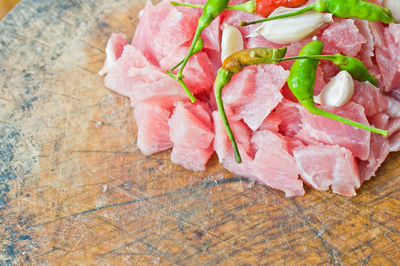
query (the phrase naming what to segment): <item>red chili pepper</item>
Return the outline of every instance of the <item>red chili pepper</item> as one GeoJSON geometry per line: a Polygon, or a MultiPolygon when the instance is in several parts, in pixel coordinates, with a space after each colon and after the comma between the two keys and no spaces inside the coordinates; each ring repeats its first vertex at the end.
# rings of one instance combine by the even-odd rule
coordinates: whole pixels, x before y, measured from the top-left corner
{"type": "Polygon", "coordinates": [[[294,8],[299,7],[305,4],[309,0],[256,0],[257,4],[257,14],[258,14],[264,17],[268,17],[274,10],[281,6],[290,8],[294,8]]]}

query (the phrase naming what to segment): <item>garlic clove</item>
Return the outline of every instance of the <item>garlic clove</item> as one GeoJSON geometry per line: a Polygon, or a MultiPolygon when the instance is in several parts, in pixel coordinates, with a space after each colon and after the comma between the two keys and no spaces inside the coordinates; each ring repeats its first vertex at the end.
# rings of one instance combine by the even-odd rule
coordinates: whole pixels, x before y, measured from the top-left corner
{"type": "Polygon", "coordinates": [[[224,29],[222,33],[221,48],[221,61],[223,62],[226,58],[235,53],[239,51],[244,49],[244,43],[242,35],[240,31],[235,27],[228,24],[224,24],[224,29]]]}
{"type": "Polygon", "coordinates": [[[319,104],[326,106],[340,107],[348,103],[351,99],[354,93],[354,82],[352,76],[346,71],[341,71],[333,78],[331,80],[323,89],[319,95],[314,97],[314,101],[319,104]]]}
{"type": "Polygon", "coordinates": [[[383,3],[383,7],[384,7],[391,10],[392,14],[394,18],[397,23],[400,23],[400,0],[384,0],[383,3]]]}
{"type": "MultiPolygon", "coordinates": [[[[314,11],[311,11],[297,16],[265,22],[259,27],[252,31],[248,37],[253,37],[261,34],[267,40],[280,44],[287,44],[302,40],[311,35],[320,28],[328,24],[333,22],[332,14],[328,13],[322,13],[314,11]]],[[[294,12],[300,9],[298,8],[291,8],[279,7],[269,16],[274,16],[294,12]]]]}

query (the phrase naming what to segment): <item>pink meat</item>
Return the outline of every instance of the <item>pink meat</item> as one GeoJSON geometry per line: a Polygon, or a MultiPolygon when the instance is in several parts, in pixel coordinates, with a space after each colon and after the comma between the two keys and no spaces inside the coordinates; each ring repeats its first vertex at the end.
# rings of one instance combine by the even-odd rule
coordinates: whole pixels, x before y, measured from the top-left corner
{"type": "Polygon", "coordinates": [[[373,36],[374,43],[376,48],[382,48],[386,45],[385,43],[384,28],[384,24],[380,22],[368,22],[369,26],[370,29],[373,36]]]}
{"type": "MultiPolygon", "coordinates": [[[[211,129],[206,126],[197,115],[197,113],[193,113],[186,108],[184,104],[178,103],[171,117],[168,122],[169,128],[169,134],[170,138],[173,143],[173,150],[171,156],[172,161],[188,169],[196,171],[204,171],[206,164],[213,153],[212,142],[214,138],[214,134],[211,129]]],[[[198,115],[201,117],[205,114],[201,110],[198,115]]]]}
{"type": "Polygon", "coordinates": [[[273,132],[278,133],[279,129],[279,126],[282,121],[281,117],[275,112],[272,112],[267,116],[261,125],[261,126],[257,129],[261,131],[265,130],[269,130],[273,132]]]}
{"type": "MultiPolygon", "coordinates": [[[[370,152],[370,148],[369,146],[371,134],[369,131],[364,130],[335,121],[331,119],[320,116],[314,115],[303,108],[300,109],[302,115],[303,127],[300,134],[303,141],[310,143],[313,141],[317,141],[326,144],[334,145],[336,144],[348,149],[357,157],[364,160],[368,158],[370,152]]],[[[370,125],[365,115],[363,107],[355,103],[351,102],[341,108],[324,108],[325,110],[366,125],[370,125]]]]}
{"type": "Polygon", "coordinates": [[[180,100],[176,95],[165,95],[163,96],[157,96],[146,100],[137,105],[134,111],[134,115],[138,128],[138,134],[137,145],[138,147],[144,155],[151,155],[171,148],[173,144],[170,139],[169,134],[169,128],[168,123],[174,103],[180,100]]]}
{"type": "Polygon", "coordinates": [[[377,134],[372,134],[371,139],[371,152],[368,159],[364,161],[359,161],[359,166],[360,178],[362,183],[366,181],[371,179],[371,177],[375,176],[375,173],[380,166],[389,154],[390,150],[389,140],[377,134]]]}
{"type": "Polygon", "coordinates": [[[334,18],[335,23],[331,24],[328,28],[323,31],[321,39],[325,43],[324,53],[332,54],[337,53],[342,53],[348,56],[356,56],[360,50],[363,44],[367,42],[367,41],[361,33],[355,24],[353,19],[348,19],[334,18]]]}
{"type": "Polygon", "coordinates": [[[394,88],[400,88],[400,41],[398,41],[398,32],[400,28],[400,24],[390,24],[390,26],[384,29],[386,47],[376,47],[376,60],[378,64],[380,70],[382,74],[383,80],[385,87],[385,91],[390,91],[394,88]]]}
{"type": "Polygon", "coordinates": [[[159,32],[164,20],[168,15],[171,9],[171,6],[168,1],[161,1],[158,5],[154,6],[152,5],[151,1],[147,1],[145,8],[141,12],[140,20],[138,25],[136,29],[132,44],[144,54],[152,64],[157,65],[158,61],[156,58],[156,52],[153,45],[148,45],[153,43],[154,38],[159,32]]]}
{"type": "MultiPolygon", "coordinates": [[[[145,83],[145,79],[148,77],[130,77],[129,73],[133,67],[134,68],[139,69],[147,67],[152,67],[151,65],[139,50],[134,47],[130,45],[126,45],[121,56],[114,65],[114,66],[109,72],[105,79],[105,85],[110,89],[116,91],[116,92],[125,96],[129,96],[133,88],[139,83],[145,83]]],[[[161,73],[157,73],[157,77],[152,80],[160,79],[161,73]]],[[[155,66],[150,70],[156,70],[155,66]]]]}
{"type": "Polygon", "coordinates": [[[314,88],[314,95],[318,95],[320,93],[327,83],[325,81],[324,73],[321,67],[319,66],[317,67],[316,76],[316,80],[314,88]]]}
{"type": "Polygon", "coordinates": [[[387,128],[386,128],[389,132],[387,136],[388,137],[389,137],[396,133],[400,130],[400,118],[396,117],[392,118],[389,121],[387,128]]]}
{"type": "Polygon", "coordinates": [[[400,132],[397,132],[397,133],[390,137],[389,139],[390,151],[393,152],[399,152],[400,150],[400,132]]]}
{"type": "Polygon", "coordinates": [[[384,129],[388,128],[389,122],[390,117],[387,114],[383,113],[379,113],[369,118],[370,124],[378,128],[384,129]]]}
{"type": "MultiPolygon", "coordinates": [[[[183,72],[184,80],[186,84],[192,92],[192,93],[197,94],[209,90],[213,86],[215,78],[215,74],[213,72],[213,67],[211,62],[209,58],[205,52],[199,52],[190,58],[183,72]]],[[[181,47],[176,50],[171,52],[165,57],[160,61],[160,67],[165,70],[170,69],[173,67],[184,58],[185,58],[188,51],[188,47],[181,47]]],[[[177,69],[176,71],[173,73],[177,73],[177,69]]]]}
{"type": "Polygon", "coordinates": [[[103,68],[99,71],[99,75],[103,76],[109,72],[114,64],[116,63],[117,59],[121,57],[123,51],[123,47],[127,44],[126,35],[125,35],[121,33],[113,33],[109,39],[107,43],[106,50],[106,59],[103,68]]]}
{"type": "Polygon", "coordinates": [[[159,63],[164,57],[170,57],[172,51],[173,51],[178,47],[187,46],[189,47],[193,38],[197,25],[198,18],[200,17],[200,13],[198,9],[185,8],[185,7],[176,8],[171,6],[169,13],[160,26],[159,33],[153,36],[152,45],[154,48],[157,59],[159,63]]]}
{"type": "MultiPolygon", "coordinates": [[[[215,134],[214,143],[214,149],[216,152],[221,163],[228,157],[234,157],[233,150],[224,126],[222,120],[218,111],[214,111],[212,114],[214,122],[214,130],[215,134]]],[[[250,142],[252,131],[241,121],[232,120],[231,112],[228,107],[226,110],[230,126],[233,132],[237,144],[241,150],[242,156],[243,158],[245,152],[250,157],[254,155],[254,152],[250,142]]]]}
{"type": "Polygon", "coordinates": [[[182,166],[187,169],[195,171],[206,171],[206,165],[208,161],[214,152],[212,145],[206,149],[198,149],[190,147],[189,148],[182,146],[178,145],[174,145],[171,154],[171,158],[172,162],[182,166]]]}
{"type": "MultiPolygon", "coordinates": [[[[251,138],[251,130],[241,121],[237,121],[230,119],[229,122],[235,137],[240,153],[242,160],[241,164],[236,163],[232,147],[227,135],[223,124],[219,114],[216,110],[213,115],[215,131],[214,148],[218,156],[219,160],[223,165],[226,169],[236,174],[246,177],[256,179],[253,169],[252,165],[253,159],[250,155],[254,155],[253,149],[250,142],[251,138]]],[[[228,108],[227,112],[228,117],[232,117],[229,114],[231,113],[228,108]]]]}
{"type": "Polygon", "coordinates": [[[251,66],[246,68],[242,71],[234,75],[229,83],[224,87],[222,94],[222,98],[224,103],[232,106],[236,106],[244,104],[250,101],[255,91],[255,75],[257,71],[257,66],[251,66]]]}
{"type": "Polygon", "coordinates": [[[261,47],[278,48],[282,47],[282,45],[274,43],[264,38],[263,36],[259,35],[258,36],[252,37],[245,39],[244,47],[247,49],[261,47]]]}
{"type": "Polygon", "coordinates": [[[369,117],[386,110],[388,106],[388,103],[386,98],[378,88],[369,83],[354,81],[355,91],[354,95],[352,99],[355,102],[363,106],[364,107],[366,116],[369,117]]]}
{"type": "MultiPolygon", "coordinates": [[[[365,160],[369,157],[370,149],[369,147],[371,132],[360,129],[320,116],[312,114],[299,104],[287,101],[283,101],[277,109],[277,113],[281,115],[282,121],[279,127],[281,132],[286,136],[299,138],[304,142],[310,144],[320,143],[332,145],[338,145],[347,148],[357,157],[365,160]]],[[[324,109],[328,111],[363,124],[370,125],[365,115],[363,107],[355,103],[351,102],[343,107],[337,108],[329,107],[324,109]]]]}
{"type": "MultiPolygon", "coordinates": [[[[250,35],[250,33],[258,27],[260,26],[256,24],[244,27],[240,27],[240,21],[245,21],[243,22],[256,20],[264,18],[262,16],[255,14],[249,13],[242,11],[227,10],[222,13],[223,21],[222,20],[222,25],[226,23],[231,25],[234,26],[240,30],[242,34],[245,38],[250,35]]],[[[231,0],[230,2],[231,6],[233,4],[231,0]]]]}
{"type": "Polygon", "coordinates": [[[321,60],[320,65],[321,68],[324,74],[324,78],[326,82],[329,82],[331,78],[332,78],[341,70],[331,62],[327,60],[321,60]]]}
{"type": "Polygon", "coordinates": [[[257,151],[253,163],[253,168],[255,175],[260,182],[277,189],[284,191],[287,197],[304,195],[303,183],[299,178],[300,172],[292,155],[289,154],[285,139],[277,134],[270,131],[260,131],[255,132],[251,140],[257,151]]]}
{"type": "Polygon", "coordinates": [[[294,150],[294,156],[301,173],[302,179],[314,188],[318,190],[327,190],[331,186],[333,192],[347,196],[355,196],[356,194],[355,189],[359,188],[361,184],[356,162],[351,152],[346,149],[336,145],[335,146],[316,144],[298,148],[294,150]]]}
{"type": "Polygon", "coordinates": [[[211,114],[211,109],[207,103],[200,100],[199,100],[194,103],[188,102],[184,104],[184,107],[198,118],[205,126],[211,130],[213,130],[213,124],[211,114]]]}
{"type": "Polygon", "coordinates": [[[257,130],[264,120],[279,103],[283,97],[280,91],[284,85],[289,74],[289,72],[284,70],[282,67],[274,65],[262,65],[257,67],[257,71],[255,76],[254,91],[247,103],[234,107],[235,117],[237,119],[243,119],[246,124],[254,131],[257,130]]]}
{"type": "Polygon", "coordinates": [[[395,99],[391,97],[387,97],[388,105],[388,109],[387,107],[386,113],[392,117],[400,117],[400,102],[395,99]]]}
{"type": "Polygon", "coordinates": [[[184,91],[178,82],[172,79],[166,74],[146,60],[146,59],[140,51],[131,45],[126,45],[122,55],[113,66],[105,79],[105,85],[110,89],[122,95],[130,97],[132,106],[145,99],[157,95],[177,95],[184,96],[185,92],[184,91]]]}
{"type": "Polygon", "coordinates": [[[282,120],[279,126],[279,132],[288,137],[297,137],[302,129],[302,116],[300,112],[301,105],[288,100],[284,99],[276,109],[276,113],[280,116],[282,120]]]}
{"type": "Polygon", "coordinates": [[[210,145],[214,137],[213,132],[194,114],[187,109],[182,103],[178,103],[175,109],[171,118],[168,123],[170,128],[170,133],[169,133],[171,141],[176,145],[185,147],[190,148],[194,148],[207,149],[210,145]]]}
{"type": "Polygon", "coordinates": [[[204,42],[204,48],[213,50],[218,52],[221,50],[220,47],[221,38],[220,25],[222,20],[220,15],[210,24],[210,26],[205,29],[201,35],[202,38],[204,42]]]}
{"type": "Polygon", "coordinates": [[[356,25],[366,40],[366,43],[363,44],[360,51],[357,56],[364,64],[372,75],[378,80],[378,87],[381,88],[383,84],[381,74],[377,65],[374,61],[375,51],[375,47],[374,36],[371,29],[369,22],[364,20],[356,19],[355,22],[356,25]]]}

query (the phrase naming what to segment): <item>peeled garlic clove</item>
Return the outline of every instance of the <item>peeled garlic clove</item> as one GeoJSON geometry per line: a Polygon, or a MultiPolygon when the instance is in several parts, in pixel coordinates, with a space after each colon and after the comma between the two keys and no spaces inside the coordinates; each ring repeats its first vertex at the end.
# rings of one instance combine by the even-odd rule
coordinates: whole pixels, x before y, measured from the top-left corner
{"type": "Polygon", "coordinates": [[[400,0],[384,0],[383,3],[383,7],[384,7],[391,10],[393,16],[396,22],[400,23],[400,0]]]}
{"type": "MultiPolygon", "coordinates": [[[[328,24],[333,22],[332,14],[328,13],[322,13],[314,11],[311,11],[297,16],[265,22],[251,33],[249,37],[253,37],[258,35],[262,35],[266,39],[279,44],[287,44],[302,40],[311,35],[320,28],[328,24]]],[[[278,7],[269,17],[289,13],[296,12],[300,8],[292,8],[278,7]]]]}
{"type": "Polygon", "coordinates": [[[226,58],[235,53],[243,49],[244,49],[243,37],[242,36],[241,32],[235,27],[228,24],[224,24],[224,29],[222,34],[221,47],[221,61],[223,62],[226,58]]]}
{"type": "Polygon", "coordinates": [[[323,89],[319,95],[314,97],[314,101],[319,104],[326,106],[340,107],[348,103],[351,99],[354,93],[354,82],[352,76],[346,71],[341,71],[333,78],[331,80],[323,89]]]}

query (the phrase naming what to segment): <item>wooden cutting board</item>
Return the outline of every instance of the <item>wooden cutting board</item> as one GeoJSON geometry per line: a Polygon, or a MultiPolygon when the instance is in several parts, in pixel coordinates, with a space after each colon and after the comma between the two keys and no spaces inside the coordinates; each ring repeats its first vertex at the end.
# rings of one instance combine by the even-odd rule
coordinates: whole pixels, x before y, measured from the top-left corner
{"type": "Polygon", "coordinates": [[[97,72],[102,66],[107,38],[113,32],[123,32],[132,38],[139,11],[144,5],[144,0],[55,0],[49,1],[23,0],[0,25],[0,239],[0,264],[71,264],[75,265],[170,264],[188,265],[217,264],[335,264],[400,264],[400,154],[392,154],[373,180],[363,185],[357,197],[348,198],[329,193],[308,190],[306,196],[286,199],[282,193],[233,175],[220,167],[214,156],[205,173],[194,173],[170,163],[170,151],[146,158],[136,148],[136,128],[128,100],[107,90],[97,72]]]}

